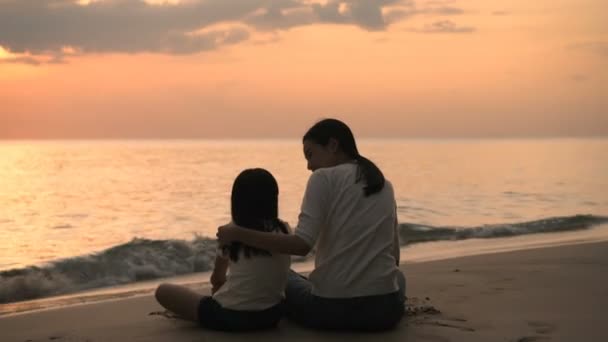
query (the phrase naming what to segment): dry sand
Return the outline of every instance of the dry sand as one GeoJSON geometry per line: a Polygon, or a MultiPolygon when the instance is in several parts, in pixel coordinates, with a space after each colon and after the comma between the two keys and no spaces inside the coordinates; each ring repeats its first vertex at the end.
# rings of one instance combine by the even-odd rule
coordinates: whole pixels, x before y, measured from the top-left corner
{"type": "Polygon", "coordinates": [[[386,333],[366,334],[321,332],[304,329],[284,320],[277,329],[265,332],[238,334],[207,331],[194,324],[152,313],[162,311],[151,295],[0,317],[0,342],[66,341],[239,341],[245,338],[253,341],[304,340],[328,341],[335,340],[431,341],[608,341],[608,250],[608,243],[602,242],[466,257],[447,260],[403,265],[408,281],[408,293],[411,314],[405,317],[397,329],[386,333]]]}

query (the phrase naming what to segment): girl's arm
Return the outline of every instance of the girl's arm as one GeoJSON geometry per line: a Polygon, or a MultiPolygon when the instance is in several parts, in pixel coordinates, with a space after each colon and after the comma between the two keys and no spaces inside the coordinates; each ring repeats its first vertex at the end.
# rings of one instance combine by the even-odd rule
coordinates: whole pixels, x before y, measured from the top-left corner
{"type": "Polygon", "coordinates": [[[218,254],[216,255],[214,268],[211,276],[210,281],[212,285],[212,295],[226,282],[226,274],[228,267],[229,263],[229,259],[222,255],[218,250],[218,254]]]}
{"type": "Polygon", "coordinates": [[[311,247],[302,239],[296,235],[275,233],[263,232],[243,228],[231,223],[218,228],[217,236],[221,244],[228,244],[234,241],[238,241],[250,246],[277,253],[284,254],[304,256],[310,252],[311,247]]]}

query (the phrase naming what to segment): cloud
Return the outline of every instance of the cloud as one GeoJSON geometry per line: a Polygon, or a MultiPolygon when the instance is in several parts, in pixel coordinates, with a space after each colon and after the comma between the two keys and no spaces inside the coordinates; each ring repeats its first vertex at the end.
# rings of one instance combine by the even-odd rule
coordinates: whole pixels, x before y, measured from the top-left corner
{"type": "Polygon", "coordinates": [[[431,24],[427,24],[421,29],[413,29],[410,31],[421,33],[471,33],[476,31],[476,28],[469,26],[459,26],[453,22],[449,20],[440,20],[442,21],[437,21],[431,24]]]}
{"type": "Polygon", "coordinates": [[[420,2],[422,5],[418,8],[418,12],[422,14],[452,15],[460,15],[466,12],[462,9],[452,5],[457,1],[453,0],[429,0],[420,2]]]}
{"type": "Polygon", "coordinates": [[[264,8],[261,8],[246,17],[244,22],[258,30],[264,31],[285,30],[299,26],[310,25],[318,21],[311,9],[311,7],[304,6],[294,1],[281,3],[274,2],[264,8]]]}
{"type": "Polygon", "coordinates": [[[386,20],[385,16],[382,12],[384,8],[397,5],[399,7],[403,6],[410,7],[411,1],[387,0],[377,0],[373,1],[367,0],[331,0],[324,4],[316,3],[312,5],[313,12],[319,19],[321,23],[348,24],[354,24],[367,30],[373,31],[384,30],[387,26],[398,18],[405,18],[405,16],[395,16],[395,10],[390,10],[390,22],[386,20]]]}
{"type": "MultiPolygon", "coordinates": [[[[300,26],[321,24],[351,25],[369,31],[384,31],[391,25],[416,15],[436,15],[445,16],[463,14],[464,10],[452,6],[450,1],[427,2],[419,6],[412,0],[191,0],[155,2],[140,0],[0,0],[0,46],[10,52],[11,56],[3,59],[1,63],[23,63],[34,65],[53,63],[65,63],[69,58],[91,53],[156,53],[176,55],[192,54],[213,50],[251,40],[252,44],[268,43],[279,40],[275,38],[260,41],[252,38],[261,34],[278,32],[300,26]],[[65,47],[69,47],[79,53],[65,53],[65,47]]],[[[457,32],[464,28],[451,28],[457,32]]]]}
{"type": "Polygon", "coordinates": [[[353,25],[369,31],[384,30],[390,25],[406,17],[395,11],[402,7],[411,8],[413,1],[407,0],[330,0],[324,4],[303,0],[192,0],[154,4],[140,0],[104,0],[92,1],[70,0],[0,0],[0,45],[13,54],[32,56],[21,60],[30,63],[35,56],[58,56],[61,61],[64,46],[70,46],[83,53],[144,53],[189,54],[216,49],[249,40],[253,32],[284,30],[299,26],[326,23],[353,25]]]}
{"type": "MultiPolygon", "coordinates": [[[[8,56],[0,57],[0,64],[24,64],[28,65],[37,66],[45,64],[66,64],[65,53],[58,53],[53,55],[47,56],[34,56],[26,54],[22,55],[18,55],[10,54],[8,56]]],[[[68,55],[75,55],[77,54],[72,52],[68,55]]]]}
{"type": "Polygon", "coordinates": [[[179,32],[170,32],[164,36],[159,45],[148,52],[161,52],[169,54],[188,54],[217,49],[219,46],[235,44],[249,38],[249,31],[241,28],[233,28],[224,30],[214,30],[209,32],[198,34],[187,34],[179,32]]]}
{"type": "Polygon", "coordinates": [[[608,41],[589,41],[585,42],[577,43],[567,46],[568,49],[572,50],[576,50],[590,52],[599,55],[603,57],[608,57],[608,41]]]}
{"type": "Polygon", "coordinates": [[[423,10],[425,14],[426,13],[430,14],[447,15],[459,15],[464,13],[464,10],[460,8],[449,6],[441,6],[437,7],[429,7],[423,10]]]}
{"type": "Polygon", "coordinates": [[[451,16],[464,14],[465,10],[457,7],[449,6],[445,6],[445,2],[427,2],[424,6],[418,7],[413,2],[409,2],[408,4],[398,7],[386,12],[384,16],[386,23],[391,24],[417,15],[434,16],[451,16]]]}
{"type": "Polygon", "coordinates": [[[14,57],[0,58],[0,64],[20,64],[35,65],[39,65],[43,63],[39,60],[33,57],[29,56],[25,56],[23,57],[14,57]]]}
{"type": "Polygon", "coordinates": [[[137,0],[111,0],[92,2],[87,5],[80,5],[74,0],[5,0],[0,3],[0,44],[13,53],[30,53],[36,55],[62,52],[63,46],[72,46],[85,53],[92,52],[124,52],[128,53],[147,52],[184,53],[208,50],[223,45],[232,44],[248,37],[241,29],[228,29],[222,32],[214,31],[198,35],[190,33],[196,30],[222,21],[238,19],[260,5],[263,1],[249,0],[210,0],[202,2],[190,2],[177,5],[153,5],[137,0]]]}

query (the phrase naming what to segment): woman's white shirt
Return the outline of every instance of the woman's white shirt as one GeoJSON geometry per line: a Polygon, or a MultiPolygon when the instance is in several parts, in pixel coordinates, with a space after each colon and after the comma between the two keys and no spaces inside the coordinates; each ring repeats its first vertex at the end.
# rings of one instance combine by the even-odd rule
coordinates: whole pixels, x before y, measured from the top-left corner
{"type": "Polygon", "coordinates": [[[387,180],[382,190],[365,198],[363,190],[365,183],[363,179],[356,183],[358,165],[354,163],[345,163],[334,167],[317,169],[309,178],[295,234],[307,242],[310,247],[315,249],[315,269],[309,276],[312,285],[312,293],[317,296],[331,298],[344,298],[386,294],[398,291],[397,276],[398,270],[393,252],[393,246],[397,232],[394,191],[391,183],[387,180]]]}

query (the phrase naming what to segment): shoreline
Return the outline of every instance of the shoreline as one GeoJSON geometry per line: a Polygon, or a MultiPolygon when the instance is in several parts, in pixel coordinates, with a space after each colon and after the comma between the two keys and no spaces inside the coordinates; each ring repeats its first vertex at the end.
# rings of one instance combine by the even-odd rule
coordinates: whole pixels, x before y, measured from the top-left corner
{"type": "MultiPolygon", "coordinates": [[[[134,297],[0,317],[0,329],[3,341],[92,341],[96,340],[113,341],[217,340],[224,341],[240,340],[245,336],[257,341],[308,340],[312,339],[324,341],[348,338],[365,339],[385,338],[390,341],[531,341],[565,340],[608,341],[608,332],[604,327],[604,308],[608,306],[608,292],[605,288],[608,278],[608,242],[592,242],[584,244],[540,248],[401,265],[408,280],[408,302],[411,308],[420,308],[417,312],[404,318],[396,330],[375,334],[336,333],[307,330],[284,319],[277,329],[264,332],[233,334],[205,330],[192,323],[169,318],[159,313],[162,309],[150,294],[134,297]]],[[[202,287],[202,291],[208,294],[209,288],[202,287]]]]}
{"type": "MultiPolygon", "coordinates": [[[[608,241],[608,225],[601,225],[585,231],[554,233],[548,233],[489,239],[474,239],[455,241],[447,241],[425,242],[401,247],[401,267],[424,263],[487,255],[565,246],[585,244],[608,241]]],[[[38,298],[30,300],[0,304],[0,318],[43,311],[66,308],[76,306],[150,295],[159,284],[165,282],[180,284],[199,290],[209,285],[210,271],[145,281],[91,289],[62,295],[38,298]]],[[[313,269],[314,260],[292,263],[292,268],[298,272],[306,273],[313,269]]]]}

